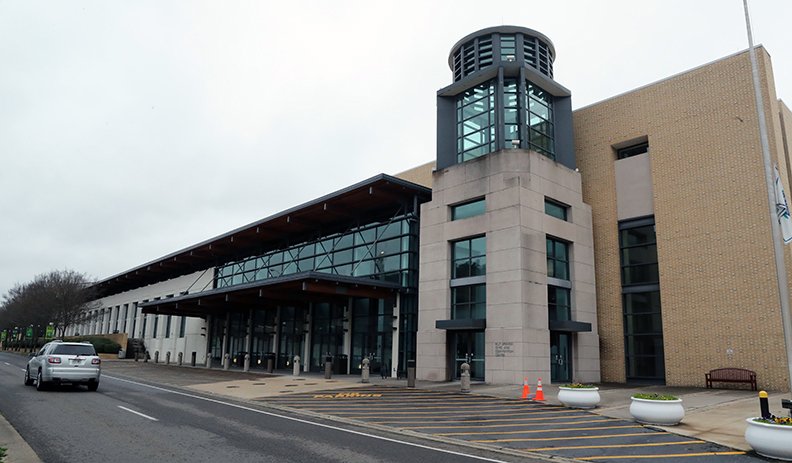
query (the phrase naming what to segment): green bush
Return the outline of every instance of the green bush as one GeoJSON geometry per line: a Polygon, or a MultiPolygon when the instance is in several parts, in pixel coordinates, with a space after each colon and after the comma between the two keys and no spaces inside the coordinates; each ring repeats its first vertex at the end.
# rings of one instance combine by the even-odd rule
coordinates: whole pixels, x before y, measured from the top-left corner
{"type": "Polygon", "coordinates": [[[68,338],[70,342],[88,342],[93,345],[98,353],[117,354],[121,348],[119,344],[109,339],[95,336],[81,336],[79,337],[68,338]]]}
{"type": "Polygon", "coordinates": [[[678,397],[671,395],[666,394],[650,393],[637,393],[632,396],[634,398],[649,400],[678,400],[678,397]]]}

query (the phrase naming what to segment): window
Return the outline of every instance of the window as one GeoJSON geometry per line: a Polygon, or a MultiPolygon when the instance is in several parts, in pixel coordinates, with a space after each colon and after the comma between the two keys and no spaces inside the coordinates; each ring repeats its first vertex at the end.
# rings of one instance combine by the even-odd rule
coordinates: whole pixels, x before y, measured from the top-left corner
{"type": "Polygon", "coordinates": [[[555,159],[554,150],[554,129],[552,109],[553,105],[552,96],[531,82],[527,82],[526,104],[525,104],[528,127],[528,140],[530,148],[552,159],[555,159]]]}
{"type": "MultiPolygon", "coordinates": [[[[513,148],[512,140],[520,140],[519,129],[520,131],[518,112],[519,114],[518,101],[518,89],[517,80],[507,78],[504,82],[504,87],[503,100],[505,149],[513,148]]],[[[516,147],[520,147],[518,142],[516,147]]]]}
{"type": "Polygon", "coordinates": [[[622,281],[623,286],[646,284],[655,284],[659,282],[655,230],[654,223],[651,224],[620,230],[622,281]]]}
{"type": "Polygon", "coordinates": [[[510,56],[512,61],[515,59],[516,41],[514,35],[500,35],[501,61],[508,61],[510,56]]]}
{"type": "Polygon", "coordinates": [[[496,140],[495,131],[495,81],[489,81],[468,90],[459,95],[456,102],[457,114],[457,162],[461,163],[495,151],[496,140]]]}
{"type": "Polygon", "coordinates": [[[181,338],[185,337],[186,325],[186,321],[187,317],[185,316],[181,316],[180,318],[180,322],[179,333],[178,337],[181,338]]]}
{"type": "Polygon", "coordinates": [[[568,206],[562,204],[548,198],[545,198],[545,212],[546,214],[557,218],[562,220],[567,221],[568,217],[568,206]]]}
{"type": "Polygon", "coordinates": [[[476,276],[482,276],[486,274],[486,237],[478,237],[459,241],[452,243],[452,279],[476,276]]]}
{"type": "Polygon", "coordinates": [[[549,320],[552,321],[567,321],[571,320],[570,289],[553,286],[548,286],[548,298],[549,320]]]}
{"type": "Polygon", "coordinates": [[[152,338],[156,338],[157,337],[158,325],[159,316],[158,315],[154,315],[154,319],[153,330],[152,338]]]}
{"type": "Polygon", "coordinates": [[[452,288],[451,297],[452,295],[452,304],[451,319],[486,319],[486,288],[485,284],[478,284],[452,288]]]}
{"type": "Polygon", "coordinates": [[[648,153],[648,142],[644,142],[639,144],[619,149],[617,149],[617,159],[623,159],[634,156],[648,153]]]}
{"type": "Polygon", "coordinates": [[[546,240],[547,262],[547,273],[548,277],[564,280],[569,280],[569,267],[568,244],[562,241],[548,237],[546,240]]]}
{"type": "Polygon", "coordinates": [[[643,292],[623,294],[625,349],[627,375],[628,379],[660,380],[664,379],[664,361],[663,338],[660,296],[660,291],[643,292]]]}
{"type": "Polygon", "coordinates": [[[459,220],[479,215],[484,214],[486,206],[484,198],[451,207],[451,220],[459,220]]]}
{"type": "Polygon", "coordinates": [[[166,318],[166,326],[164,335],[165,339],[170,337],[172,320],[172,315],[167,315],[166,318]]]}

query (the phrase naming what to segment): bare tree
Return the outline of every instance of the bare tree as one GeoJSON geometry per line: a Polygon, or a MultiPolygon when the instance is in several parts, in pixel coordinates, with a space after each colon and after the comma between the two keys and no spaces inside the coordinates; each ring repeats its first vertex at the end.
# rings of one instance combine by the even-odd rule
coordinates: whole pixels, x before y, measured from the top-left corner
{"type": "Polygon", "coordinates": [[[78,322],[84,311],[92,308],[92,302],[96,297],[89,280],[85,275],[72,270],[62,270],[36,276],[33,281],[23,284],[17,284],[4,296],[0,309],[0,328],[9,329],[15,327],[35,326],[43,327],[50,323],[54,325],[58,336],[62,336],[69,327],[78,322]]]}

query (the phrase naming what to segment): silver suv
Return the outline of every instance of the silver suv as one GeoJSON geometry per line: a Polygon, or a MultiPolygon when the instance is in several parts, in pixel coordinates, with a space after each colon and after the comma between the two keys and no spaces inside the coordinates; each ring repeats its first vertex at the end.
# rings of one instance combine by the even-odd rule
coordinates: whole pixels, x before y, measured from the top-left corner
{"type": "Polygon", "coordinates": [[[36,385],[37,390],[42,390],[50,384],[85,384],[90,391],[96,391],[99,384],[101,369],[101,360],[97,355],[93,345],[86,342],[71,342],[53,341],[44,345],[38,353],[31,354],[25,373],[24,385],[36,385]]]}

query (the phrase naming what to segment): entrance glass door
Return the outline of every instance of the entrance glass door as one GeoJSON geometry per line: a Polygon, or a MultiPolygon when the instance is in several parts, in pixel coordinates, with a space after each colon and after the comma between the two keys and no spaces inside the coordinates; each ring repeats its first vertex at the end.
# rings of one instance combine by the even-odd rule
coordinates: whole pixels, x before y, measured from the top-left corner
{"type": "Polygon", "coordinates": [[[485,363],[484,348],[484,331],[456,331],[453,337],[454,339],[453,349],[454,355],[454,378],[459,379],[461,375],[461,364],[467,362],[470,366],[471,379],[484,380],[485,363]]]}
{"type": "Polygon", "coordinates": [[[571,336],[569,333],[557,332],[551,332],[551,338],[550,342],[551,350],[551,383],[568,383],[572,381],[572,373],[571,336]]]}

